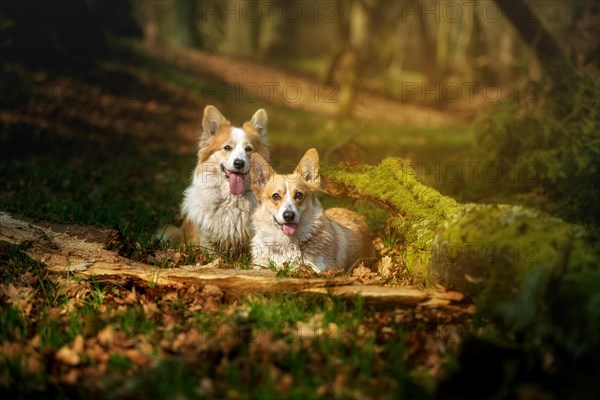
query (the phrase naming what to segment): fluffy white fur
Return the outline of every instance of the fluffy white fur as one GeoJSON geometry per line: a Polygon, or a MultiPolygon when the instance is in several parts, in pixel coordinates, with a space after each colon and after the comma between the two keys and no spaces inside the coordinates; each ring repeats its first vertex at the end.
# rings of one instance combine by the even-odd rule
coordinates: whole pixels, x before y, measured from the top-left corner
{"type": "MultiPolygon", "coordinates": [[[[199,232],[199,240],[192,240],[209,249],[228,255],[237,254],[247,249],[252,235],[250,216],[257,204],[256,199],[251,190],[246,189],[242,195],[231,195],[227,180],[217,174],[195,171],[192,178],[192,184],[185,190],[181,211],[187,223],[194,225],[199,232]]],[[[217,167],[210,165],[211,170],[217,167]]],[[[250,186],[245,182],[244,187],[250,186]]]]}
{"type": "Polygon", "coordinates": [[[206,106],[203,118],[203,130],[199,144],[197,168],[193,171],[190,186],[185,190],[181,210],[184,221],[181,233],[185,241],[198,244],[221,255],[234,256],[248,250],[252,232],[250,217],[257,205],[256,197],[252,191],[248,174],[251,154],[256,152],[268,158],[267,125],[267,113],[263,110],[258,110],[249,122],[245,123],[242,128],[233,127],[214,106],[206,106]],[[236,174],[238,184],[243,181],[243,188],[239,194],[233,192],[232,187],[238,187],[230,183],[230,174],[236,174]],[[238,164],[243,162],[243,167],[235,167],[236,159],[238,164]]]}

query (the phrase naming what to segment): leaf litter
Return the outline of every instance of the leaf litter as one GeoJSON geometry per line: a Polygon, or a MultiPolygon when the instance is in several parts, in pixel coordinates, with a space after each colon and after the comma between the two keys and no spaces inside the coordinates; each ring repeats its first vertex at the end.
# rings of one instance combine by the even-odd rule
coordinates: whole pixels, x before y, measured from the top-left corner
{"type": "MultiPolygon", "coordinates": [[[[11,306],[25,321],[26,329],[15,329],[4,335],[1,349],[4,359],[22,363],[22,376],[43,375],[48,378],[41,383],[21,381],[22,389],[35,394],[38,389],[67,390],[70,386],[84,393],[101,393],[117,386],[119,397],[131,397],[135,378],[161,368],[166,359],[181,358],[186,368],[199,371],[195,392],[210,397],[227,392],[232,368],[239,372],[241,381],[259,386],[269,382],[277,382],[273,389],[282,395],[290,394],[303,378],[295,368],[297,363],[310,374],[321,374],[324,367],[329,376],[314,387],[315,395],[357,398],[376,395],[380,387],[395,387],[394,379],[383,372],[395,356],[412,368],[422,368],[433,379],[440,374],[446,353],[457,350],[464,324],[471,316],[459,312],[442,320],[429,309],[420,310],[404,309],[365,310],[363,305],[341,303],[334,299],[295,298],[308,310],[291,310],[289,315],[277,316],[278,303],[259,296],[258,305],[246,297],[228,300],[218,286],[209,284],[165,287],[122,286],[107,282],[43,274],[43,285],[29,286],[34,276],[16,278],[0,285],[0,297],[4,310],[11,306]],[[391,354],[389,347],[403,342],[404,354],[391,354]],[[346,361],[347,351],[359,353],[362,360],[346,361]],[[52,290],[57,300],[48,300],[41,287],[52,290]],[[273,317],[260,316],[266,312],[274,312],[273,317]],[[261,373],[252,372],[260,365],[261,373]],[[47,324],[54,332],[48,333],[47,324]],[[114,374],[115,368],[123,373],[114,374]]],[[[381,277],[366,266],[359,266],[352,274],[367,282],[381,277]]],[[[0,379],[0,383],[5,389],[11,386],[9,381],[0,379]]]]}

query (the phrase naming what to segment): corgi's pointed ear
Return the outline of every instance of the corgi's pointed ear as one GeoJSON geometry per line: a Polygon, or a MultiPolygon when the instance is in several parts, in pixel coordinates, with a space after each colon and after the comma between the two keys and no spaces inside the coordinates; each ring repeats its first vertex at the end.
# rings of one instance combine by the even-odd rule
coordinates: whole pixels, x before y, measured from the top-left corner
{"type": "Polygon", "coordinates": [[[262,136],[266,135],[267,132],[268,118],[266,111],[263,109],[258,109],[252,117],[250,122],[254,128],[258,131],[258,133],[262,136]]]}
{"type": "Polygon", "coordinates": [[[204,134],[213,135],[215,134],[223,123],[227,121],[217,108],[211,105],[205,106],[202,124],[204,134]]]}
{"type": "Polygon", "coordinates": [[[275,173],[274,171],[267,161],[258,153],[252,153],[251,160],[250,173],[252,189],[258,198],[259,197],[267,183],[271,180],[275,173]]]}
{"type": "Polygon", "coordinates": [[[317,151],[315,148],[311,148],[304,155],[296,168],[295,172],[299,174],[313,189],[318,189],[320,185],[319,162],[319,156],[317,151]]]}

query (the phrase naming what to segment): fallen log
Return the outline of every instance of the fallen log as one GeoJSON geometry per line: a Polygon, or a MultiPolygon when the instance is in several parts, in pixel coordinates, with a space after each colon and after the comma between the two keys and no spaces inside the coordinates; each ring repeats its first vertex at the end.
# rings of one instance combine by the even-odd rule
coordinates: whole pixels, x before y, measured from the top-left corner
{"type": "Polygon", "coordinates": [[[416,173],[408,164],[397,158],[386,158],[377,166],[324,165],[321,169],[323,190],[333,195],[343,195],[371,201],[382,206],[390,213],[389,224],[401,238],[403,243],[402,256],[408,268],[430,285],[439,284],[446,288],[464,293],[469,298],[475,298],[478,310],[492,316],[514,314],[512,320],[534,318],[516,315],[522,313],[550,313],[549,318],[555,318],[558,313],[566,324],[577,323],[587,332],[592,332],[592,323],[587,320],[588,315],[600,322],[600,312],[596,304],[600,287],[600,254],[597,241],[585,233],[583,229],[541,212],[520,206],[488,204],[461,204],[418,181],[416,173]],[[573,308],[581,309],[571,313],[573,308]]]}
{"type": "Polygon", "coordinates": [[[397,288],[359,285],[354,285],[356,279],[349,276],[307,279],[284,277],[278,277],[275,271],[267,270],[244,270],[226,269],[219,258],[207,265],[191,265],[174,268],[163,268],[127,259],[105,248],[104,241],[109,235],[104,231],[97,229],[46,223],[33,223],[14,218],[6,213],[0,212],[0,241],[20,246],[29,257],[42,263],[49,271],[64,276],[93,277],[98,280],[120,282],[129,280],[138,285],[154,287],[160,286],[171,287],[194,284],[201,287],[211,284],[218,287],[228,299],[249,294],[272,293],[296,293],[308,295],[329,295],[351,298],[363,297],[367,303],[385,305],[415,307],[420,306],[432,308],[443,307],[462,300],[461,296],[447,296],[443,293],[406,288],[397,288]]]}
{"type": "Polygon", "coordinates": [[[423,303],[431,298],[431,295],[425,291],[413,288],[393,287],[386,287],[370,285],[360,285],[350,286],[346,285],[326,288],[320,287],[313,287],[302,290],[302,293],[308,294],[327,295],[332,295],[344,298],[351,298],[362,297],[366,300],[374,303],[383,304],[387,303],[390,304],[416,305],[423,303]]]}

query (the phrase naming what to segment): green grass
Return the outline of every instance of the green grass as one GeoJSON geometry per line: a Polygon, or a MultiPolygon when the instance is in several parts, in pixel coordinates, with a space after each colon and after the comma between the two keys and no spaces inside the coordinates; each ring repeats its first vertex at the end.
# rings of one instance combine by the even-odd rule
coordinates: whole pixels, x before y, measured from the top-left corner
{"type": "Polygon", "coordinates": [[[147,319],[147,318],[141,306],[137,305],[132,307],[128,307],[125,312],[115,317],[114,324],[115,328],[123,332],[130,337],[134,336],[137,334],[142,334],[146,335],[151,333],[155,327],[154,321],[147,319]]]}
{"type": "Polygon", "coordinates": [[[173,167],[182,164],[181,159],[163,154],[153,154],[151,158],[141,158],[124,150],[122,154],[93,159],[77,157],[71,160],[53,160],[23,157],[20,161],[0,164],[0,170],[3,177],[1,181],[9,192],[3,199],[1,207],[5,210],[60,222],[111,227],[118,225],[126,237],[146,243],[160,222],[172,219],[185,184],[187,175],[174,172],[173,167]],[[165,174],[167,178],[157,183],[153,178],[160,173],[165,174]],[[169,167],[160,167],[170,161],[169,167]]]}
{"type": "Polygon", "coordinates": [[[199,381],[193,369],[187,367],[182,357],[174,357],[160,362],[157,367],[145,371],[141,374],[134,377],[124,390],[125,393],[131,393],[131,395],[140,398],[173,398],[180,397],[188,399],[199,399],[204,398],[197,391],[199,381]]]}
{"type": "Polygon", "coordinates": [[[0,269],[0,278],[2,282],[7,283],[20,276],[26,273],[38,273],[44,271],[44,267],[38,262],[30,258],[24,251],[28,244],[20,245],[15,245],[2,241],[0,244],[0,265],[3,265],[0,269]]]}
{"type": "Polygon", "coordinates": [[[45,306],[50,307],[59,306],[66,299],[64,299],[62,291],[57,287],[48,279],[48,280],[38,275],[38,280],[41,291],[45,300],[45,306]]]}
{"type": "Polygon", "coordinates": [[[0,373],[4,379],[9,381],[9,383],[15,384],[20,386],[18,389],[14,388],[7,390],[1,386],[2,392],[8,398],[38,398],[42,399],[47,398],[66,398],[66,396],[57,393],[53,390],[49,390],[48,385],[48,376],[45,370],[40,370],[34,373],[28,371],[27,364],[27,360],[22,358],[14,358],[3,355],[0,355],[0,373]],[[27,385],[19,385],[26,381],[27,385]]]}
{"type": "Polygon", "coordinates": [[[27,337],[28,333],[28,328],[27,321],[19,310],[11,305],[0,310],[0,340],[1,342],[27,337]]]}
{"type": "Polygon", "coordinates": [[[117,353],[113,353],[110,357],[108,364],[110,368],[122,373],[130,369],[132,365],[131,361],[125,356],[121,354],[117,353]]]}

